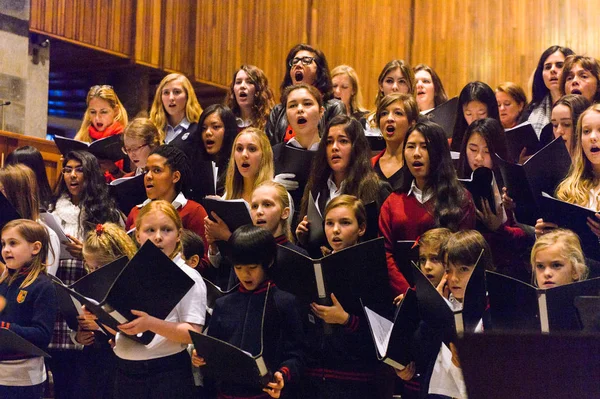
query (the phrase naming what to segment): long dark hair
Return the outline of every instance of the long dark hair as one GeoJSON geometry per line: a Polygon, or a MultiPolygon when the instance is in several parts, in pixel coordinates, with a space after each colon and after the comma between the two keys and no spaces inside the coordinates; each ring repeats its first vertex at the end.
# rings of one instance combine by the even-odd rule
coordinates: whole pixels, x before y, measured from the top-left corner
{"type": "Polygon", "coordinates": [[[343,194],[349,194],[357,197],[366,204],[376,200],[379,192],[379,177],[373,170],[369,157],[370,148],[363,131],[363,127],[356,119],[346,115],[337,115],[329,121],[314,158],[309,179],[306,186],[301,207],[301,215],[305,215],[308,207],[308,194],[312,192],[318,192],[326,186],[332,171],[327,160],[327,140],[331,128],[335,126],[342,126],[352,145],[347,176],[344,181],[343,194]]]}
{"type": "MultiPolygon", "coordinates": [[[[433,193],[434,211],[435,227],[445,227],[454,231],[458,230],[459,224],[463,217],[463,207],[468,198],[466,191],[459,182],[453,165],[447,140],[443,128],[437,124],[429,121],[418,123],[408,130],[403,145],[403,153],[405,152],[406,144],[410,136],[416,132],[422,134],[426,141],[430,167],[425,190],[433,193]]],[[[413,179],[406,179],[402,192],[408,192],[413,179]]]]}
{"type": "MultiPolygon", "coordinates": [[[[92,154],[84,151],[70,151],[65,157],[65,166],[71,159],[80,162],[83,169],[83,176],[84,178],[79,206],[82,210],[79,216],[79,224],[85,234],[98,224],[102,224],[108,222],[119,223],[121,220],[121,215],[117,208],[113,199],[110,195],[98,161],[92,154]]],[[[52,207],[56,207],[56,202],[62,195],[67,194],[70,198],[70,194],[64,181],[64,176],[61,172],[58,182],[52,207]]]]}
{"type": "MultiPolygon", "coordinates": [[[[213,104],[206,108],[201,115],[198,125],[201,134],[204,130],[203,126],[207,118],[215,112],[219,117],[224,126],[224,135],[222,145],[220,150],[216,157],[216,163],[220,170],[226,170],[230,155],[234,139],[238,133],[237,128],[236,118],[231,109],[226,106],[219,104],[213,104]]],[[[209,159],[210,158],[205,149],[203,140],[199,140],[199,144],[202,155],[209,159]]]]}
{"type": "Polygon", "coordinates": [[[575,54],[571,48],[554,45],[545,50],[542,54],[538,62],[538,64],[534,74],[532,86],[532,99],[529,107],[534,107],[540,103],[549,92],[549,90],[546,86],[543,79],[543,74],[544,64],[547,58],[555,52],[560,51],[565,57],[575,54]]]}
{"type": "Polygon", "coordinates": [[[333,92],[330,72],[325,55],[322,51],[307,44],[298,44],[291,49],[288,54],[285,61],[285,74],[280,87],[280,92],[284,91],[286,87],[292,85],[292,80],[290,74],[290,68],[289,64],[298,52],[302,50],[308,51],[315,54],[315,62],[317,66],[317,75],[314,83],[313,84],[321,93],[325,102],[333,97],[333,92]]]}
{"type": "Polygon", "coordinates": [[[496,119],[500,123],[499,111],[495,94],[492,88],[484,82],[476,81],[467,84],[462,90],[459,96],[456,114],[456,120],[453,133],[451,147],[453,151],[459,151],[462,140],[468,125],[463,113],[463,106],[464,106],[473,101],[479,101],[487,106],[487,117],[496,119]]]}
{"type": "Polygon", "coordinates": [[[16,149],[7,156],[6,161],[6,165],[13,165],[18,163],[22,163],[32,169],[36,176],[39,194],[40,205],[47,209],[50,205],[52,201],[52,193],[46,172],[43,158],[39,150],[32,146],[24,146],[16,149]]]}
{"type": "MultiPolygon", "coordinates": [[[[470,178],[472,171],[468,162],[467,153],[467,144],[471,136],[476,133],[480,135],[485,141],[493,161],[493,154],[496,153],[503,159],[507,159],[507,151],[506,138],[504,130],[500,123],[494,119],[490,118],[485,118],[473,122],[468,128],[465,134],[461,145],[459,162],[457,172],[459,178],[470,178]]],[[[494,173],[497,180],[500,178],[500,174],[496,167],[494,173]]]]}

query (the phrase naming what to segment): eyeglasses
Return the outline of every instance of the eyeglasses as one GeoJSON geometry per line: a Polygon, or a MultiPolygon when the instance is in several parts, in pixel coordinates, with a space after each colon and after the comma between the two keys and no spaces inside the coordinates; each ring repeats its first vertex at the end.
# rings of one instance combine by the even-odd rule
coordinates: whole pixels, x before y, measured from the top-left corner
{"type": "Polygon", "coordinates": [[[79,175],[84,173],[84,169],[83,166],[79,166],[74,168],[72,167],[63,167],[62,172],[64,174],[72,174],[74,170],[74,172],[79,175]]]}
{"type": "Polygon", "coordinates": [[[127,155],[135,153],[141,149],[142,148],[148,146],[148,144],[143,144],[143,145],[133,148],[127,149],[129,148],[122,147],[122,152],[127,155]]]}
{"type": "Polygon", "coordinates": [[[317,57],[313,57],[308,56],[304,57],[296,57],[291,60],[289,64],[290,67],[295,65],[299,62],[302,62],[303,65],[307,66],[311,64],[316,58],[317,57]]]}

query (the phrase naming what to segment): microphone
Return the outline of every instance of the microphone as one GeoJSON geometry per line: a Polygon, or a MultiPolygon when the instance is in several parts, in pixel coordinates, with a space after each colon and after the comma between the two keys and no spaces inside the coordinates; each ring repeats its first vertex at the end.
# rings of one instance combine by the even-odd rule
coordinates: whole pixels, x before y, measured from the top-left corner
{"type": "Polygon", "coordinates": [[[6,101],[1,103],[0,102],[0,106],[6,106],[11,105],[11,102],[10,101],[6,101]]]}

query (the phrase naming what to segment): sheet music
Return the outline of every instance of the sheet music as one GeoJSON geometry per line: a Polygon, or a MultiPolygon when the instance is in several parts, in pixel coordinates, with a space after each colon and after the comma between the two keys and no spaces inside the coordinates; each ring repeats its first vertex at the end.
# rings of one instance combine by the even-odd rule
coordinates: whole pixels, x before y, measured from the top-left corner
{"type": "Polygon", "coordinates": [[[390,339],[394,323],[379,315],[365,306],[365,313],[368,319],[369,323],[376,345],[380,357],[384,357],[386,355],[388,346],[390,339]]]}

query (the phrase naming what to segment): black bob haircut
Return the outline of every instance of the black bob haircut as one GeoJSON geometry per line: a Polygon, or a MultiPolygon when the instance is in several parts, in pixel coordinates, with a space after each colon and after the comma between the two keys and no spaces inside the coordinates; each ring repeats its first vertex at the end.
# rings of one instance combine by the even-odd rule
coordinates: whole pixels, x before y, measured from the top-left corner
{"type": "Polygon", "coordinates": [[[236,229],[229,239],[230,253],[230,259],[233,265],[238,265],[261,264],[266,271],[273,263],[275,259],[277,251],[277,245],[272,233],[265,229],[251,225],[245,225],[236,229]]]}

